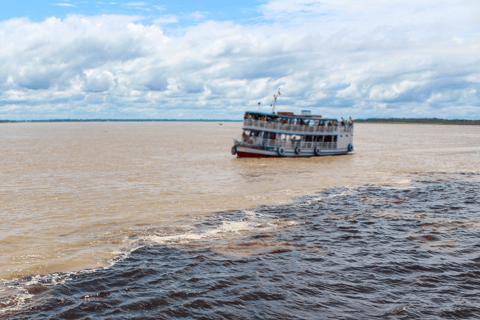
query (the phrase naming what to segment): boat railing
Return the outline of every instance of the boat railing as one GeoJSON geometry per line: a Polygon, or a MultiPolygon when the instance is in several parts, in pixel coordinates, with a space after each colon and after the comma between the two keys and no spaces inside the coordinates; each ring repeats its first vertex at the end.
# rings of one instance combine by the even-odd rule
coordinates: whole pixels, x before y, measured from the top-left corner
{"type": "Polygon", "coordinates": [[[302,133],[300,134],[309,133],[353,133],[353,125],[324,126],[313,125],[307,124],[292,124],[288,123],[272,122],[259,120],[245,119],[243,125],[243,129],[269,129],[273,131],[277,131],[293,133],[302,133]]]}
{"type": "Polygon", "coordinates": [[[279,147],[294,148],[298,147],[307,149],[316,148],[318,147],[322,149],[337,149],[337,142],[313,142],[289,140],[275,139],[264,139],[262,145],[266,147],[279,147]]]}

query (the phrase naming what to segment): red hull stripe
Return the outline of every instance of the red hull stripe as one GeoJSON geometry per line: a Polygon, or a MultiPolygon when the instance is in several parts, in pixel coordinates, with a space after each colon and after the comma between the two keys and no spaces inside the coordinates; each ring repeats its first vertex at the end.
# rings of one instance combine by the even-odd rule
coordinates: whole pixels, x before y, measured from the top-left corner
{"type": "Polygon", "coordinates": [[[238,151],[240,152],[237,152],[237,157],[245,157],[262,158],[268,158],[281,157],[278,155],[267,155],[252,153],[242,152],[238,151]]]}
{"type": "Polygon", "coordinates": [[[316,155],[312,155],[300,156],[296,155],[290,156],[268,155],[259,154],[255,153],[243,152],[239,151],[237,153],[237,157],[242,158],[244,157],[249,158],[278,158],[276,157],[285,158],[290,158],[295,157],[295,158],[299,157],[303,158],[312,157],[333,156],[337,156],[342,155],[348,153],[330,154],[326,154],[318,156],[316,155]]]}

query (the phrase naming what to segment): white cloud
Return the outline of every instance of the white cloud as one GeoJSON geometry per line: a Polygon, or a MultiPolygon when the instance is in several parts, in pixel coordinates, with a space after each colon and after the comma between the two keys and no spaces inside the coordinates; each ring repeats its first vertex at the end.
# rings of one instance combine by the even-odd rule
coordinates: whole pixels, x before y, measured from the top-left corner
{"type": "Polygon", "coordinates": [[[204,19],[206,17],[205,14],[202,13],[198,11],[195,12],[188,15],[191,19],[198,20],[204,19]]]}
{"type": "Polygon", "coordinates": [[[133,3],[129,3],[125,4],[125,6],[138,7],[142,6],[146,6],[148,4],[144,2],[131,2],[133,3]]]}
{"type": "Polygon", "coordinates": [[[432,0],[395,0],[389,1],[363,0],[272,0],[260,7],[260,11],[264,14],[265,18],[275,21],[286,21],[290,24],[305,25],[310,22],[322,27],[322,34],[331,35],[340,31],[347,31],[350,36],[360,36],[369,33],[374,37],[382,34],[387,30],[394,32],[393,36],[398,35],[407,35],[412,38],[417,39],[434,36],[440,34],[454,34],[459,35],[465,32],[470,32],[474,24],[479,25],[475,22],[480,12],[480,3],[470,0],[446,0],[442,1],[432,0]]]}
{"type": "Polygon", "coordinates": [[[409,12],[414,17],[422,10],[412,1],[405,9],[398,0],[375,6],[373,1],[308,2],[274,1],[261,7],[266,19],[256,26],[210,21],[186,28],[170,29],[167,36],[160,25],[178,22],[178,17],[167,15],[158,18],[153,25],[146,25],[138,17],[115,15],[89,17],[69,15],[66,19],[50,18],[38,23],[23,19],[11,19],[0,23],[0,119],[31,118],[74,117],[132,117],[175,118],[182,114],[187,118],[240,118],[245,109],[255,109],[259,100],[267,111],[276,88],[283,86],[278,108],[297,111],[308,107],[315,113],[338,117],[351,115],[355,117],[386,116],[412,117],[417,116],[480,117],[480,41],[478,22],[466,2],[443,2],[444,8],[436,2],[423,2],[425,19],[412,25],[413,18],[392,11],[409,12]]]}
{"type": "Polygon", "coordinates": [[[82,91],[87,92],[104,92],[109,90],[115,83],[114,79],[114,75],[109,71],[103,71],[96,69],[92,70],[84,71],[85,75],[85,80],[83,85],[82,91]]]}
{"type": "Polygon", "coordinates": [[[76,7],[72,4],[66,3],[58,3],[53,5],[59,6],[72,7],[76,7]]]}
{"type": "Polygon", "coordinates": [[[125,4],[129,9],[133,9],[147,11],[152,11],[152,9],[144,6],[147,6],[148,4],[144,2],[134,2],[125,4]]]}
{"type": "Polygon", "coordinates": [[[154,21],[155,24],[167,24],[176,23],[179,21],[177,17],[174,15],[165,15],[155,20],[154,21]]]}

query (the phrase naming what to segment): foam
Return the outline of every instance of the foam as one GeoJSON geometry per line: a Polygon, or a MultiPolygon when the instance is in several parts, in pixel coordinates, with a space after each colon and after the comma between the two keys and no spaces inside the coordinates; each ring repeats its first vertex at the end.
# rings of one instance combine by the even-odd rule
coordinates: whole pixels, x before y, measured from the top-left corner
{"type": "Polygon", "coordinates": [[[0,315],[20,310],[27,304],[35,299],[37,295],[29,293],[29,289],[36,285],[49,286],[63,285],[74,277],[72,276],[92,273],[102,270],[111,268],[117,263],[128,258],[133,252],[145,246],[145,241],[161,244],[174,243],[188,243],[198,241],[205,239],[216,239],[234,234],[241,234],[247,232],[257,231],[261,228],[262,231],[281,228],[285,226],[293,226],[299,224],[298,222],[286,220],[278,220],[266,214],[250,210],[243,210],[241,219],[221,221],[218,226],[210,228],[197,228],[183,233],[171,235],[148,235],[130,242],[130,249],[122,250],[111,252],[115,256],[109,260],[107,265],[94,268],[62,273],[55,273],[44,275],[35,275],[25,279],[21,279],[3,280],[3,286],[0,287],[0,292],[2,296],[0,301],[3,306],[0,310],[0,315]]]}
{"type": "Polygon", "coordinates": [[[131,253],[144,246],[142,245],[136,245],[127,250],[118,251],[112,252],[115,256],[108,261],[108,265],[101,267],[62,273],[55,273],[44,275],[36,275],[31,277],[27,280],[16,279],[8,280],[2,280],[4,287],[0,292],[7,294],[7,298],[0,300],[0,302],[6,306],[0,309],[0,315],[21,310],[21,308],[35,297],[35,295],[28,292],[29,288],[40,284],[43,286],[53,286],[65,284],[67,281],[72,280],[72,276],[77,275],[94,273],[102,269],[109,269],[117,263],[128,258],[131,254],[131,253]]]}
{"type": "MultiPolygon", "coordinates": [[[[189,232],[180,234],[165,236],[151,235],[145,237],[145,240],[151,241],[162,244],[173,242],[187,243],[191,241],[197,241],[202,239],[219,237],[223,234],[232,233],[236,233],[252,231],[258,228],[263,223],[258,221],[251,221],[223,221],[221,225],[215,228],[209,229],[202,232],[189,232]]],[[[249,211],[248,215],[252,217],[255,213],[249,211]]]]}

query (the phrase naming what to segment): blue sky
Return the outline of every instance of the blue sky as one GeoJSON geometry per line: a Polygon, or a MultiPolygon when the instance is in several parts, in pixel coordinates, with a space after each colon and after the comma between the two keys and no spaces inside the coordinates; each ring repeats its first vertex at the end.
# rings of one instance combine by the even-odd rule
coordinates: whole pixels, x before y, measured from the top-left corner
{"type": "Polygon", "coordinates": [[[230,2],[220,1],[186,1],[164,2],[134,1],[72,1],[33,1],[1,2],[0,10],[0,119],[103,118],[214,118],[240,119],[245,110],[257,109],[257,102],[263,102],[260,110],[267,111],[276,90],[281,86],[282,94],[278,102],[278,110],[293,110],[310,109],[315,113],[333,117],[411,117],[480,118],[480,2],[472,0],[388,0],[277,0],[230,2]]]}
{"type": "Polygon", "coordinates": [[[78,14],[87,16],[104,15],[140,15],[144,17],[144,21],[152,21],[159,17],[167,15],[173,15],[180,18],[178,22],[185,26],[194,24],[201,20],[208,19],[213,19],[219,21],[253,21],[261,15],[256,8],[263,2],[252,0],[239,1],[190,1],[186,0],[172,1],[89,1],[78,0],[58,1],[42,1],[21,0],[12,2],[2,1],[0,13],[0,21],[18,17],[27,17],[32,21],[40,22],[52,16],[64,19],[67,15],[78,14]]]}

